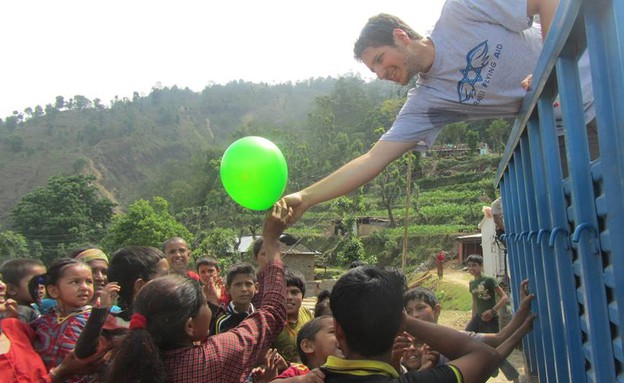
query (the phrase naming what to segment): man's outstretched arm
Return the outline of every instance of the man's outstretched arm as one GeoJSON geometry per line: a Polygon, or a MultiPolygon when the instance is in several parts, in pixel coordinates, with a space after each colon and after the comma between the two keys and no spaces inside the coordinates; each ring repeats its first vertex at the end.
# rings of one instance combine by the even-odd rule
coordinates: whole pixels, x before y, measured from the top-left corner
{"type": "Polygon", "coordinates": [[[301,217],[306,210],[315,205],[349,193],[373,179],[384,170],[387,165],[415,146],[415,142],[378,141],[367,153],[356,158],[338,169],[328,176],[301,191],[288,195],[284,199],[288,206],[293,208],[293,218],[290,222],[291,224],[301,217]]]}

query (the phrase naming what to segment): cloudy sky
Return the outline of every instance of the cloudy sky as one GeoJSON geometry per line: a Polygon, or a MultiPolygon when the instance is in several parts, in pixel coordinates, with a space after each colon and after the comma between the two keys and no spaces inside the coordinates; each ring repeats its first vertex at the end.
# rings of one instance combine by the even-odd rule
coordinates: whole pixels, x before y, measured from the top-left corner
{"type": "Polygon", "coordinates": [[[381,12],[392,13],[402,18],[417,31],[424,34],[431,30],[445,0],[352,0],[326,0],[304,1],[268,0],[261,1],[241,0],[220,1],[208,0],[56,0],[7,0],[0,3],[0,39],[2,48],[0,92],[0,118],[8,117],[14,111],[54,102],[56,95],[62,95],[67,99],[79,94],[91,99],[100,98],[106,106],[114,96],[131,97],[134,91],[147,95],[155,85],[186,87],[198,92],[211,83],[226,83],[232,80],[273,83],[302,80],[313,77],[336,76],[351,72],[372,78],[367,69],[351,57],[353,44],[368,17],[381,12]]]}

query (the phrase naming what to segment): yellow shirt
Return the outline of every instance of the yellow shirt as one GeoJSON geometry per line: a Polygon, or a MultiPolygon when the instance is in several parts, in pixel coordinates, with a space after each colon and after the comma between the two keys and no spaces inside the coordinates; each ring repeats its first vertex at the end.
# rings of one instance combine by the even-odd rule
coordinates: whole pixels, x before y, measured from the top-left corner
{"type": "Polygon", "coordinates": [[[300,363],[301,362],[299,357],[297,343],[297,336],[299,331],[303,325],[313,319],[313,315],[311,311],[302,305],[298,312],[298,319],[296,323],[287,322],[283,330],[274,341],[272,347],[277,349],[277,350],[284,358],[288,362],[300,363]]]}

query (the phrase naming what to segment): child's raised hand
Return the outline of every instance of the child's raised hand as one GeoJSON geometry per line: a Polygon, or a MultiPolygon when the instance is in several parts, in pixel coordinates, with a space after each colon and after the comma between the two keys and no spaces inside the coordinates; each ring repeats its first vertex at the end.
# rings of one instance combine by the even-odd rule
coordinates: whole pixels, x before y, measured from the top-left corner
{"type": "Polygon", "coordinates": [[[206,297],[207,301],[216,305],[218,305],[221,290],[218,286],[217,278],[220,280],[220,277],[209,277],[208,283],[206,283],[202,286],[203,292],[206,297]]]}
{"type": "Polygon", "coordinates": [[[99,300],[99,306],[103,308],[110,308],[114,303],[120,290],[120,285],[116,282],[110,282],[105,285],[100,295],[99,300]]]}
{"type": "Polygon", "coordinates": [[[19,317],[17,309],[17,303],[15,300],[11,299],[5,299],[7,300],[0,304],[0,315],[5,318],[17,318],[19,317]]]}
{"type": "Polygon", "coordinates": [[[405,351],[410,347],[414,339],[409,333],[403,331],[403,334],[397,336],[393,344],[391,358],[391,364],[398,372],[400,369],[400,361],[403,356],[405,351]]]}
{"type": "Polygon", "coordinates": [[[439,352],[431,350],[429,346],[425,344],[422,351],[422,362],[419,371],[422,371],[436,367],[438,363],[440,356],[439,352]]]}
{"type": "Polygon", "coordinates": [[[272,379],[288,368],[288,364],[282,356],[278,353],[277,349],[270,348],[267,352],[265,356],[266,360],[266,369],[265,374],[272,375],[272,379]]]}

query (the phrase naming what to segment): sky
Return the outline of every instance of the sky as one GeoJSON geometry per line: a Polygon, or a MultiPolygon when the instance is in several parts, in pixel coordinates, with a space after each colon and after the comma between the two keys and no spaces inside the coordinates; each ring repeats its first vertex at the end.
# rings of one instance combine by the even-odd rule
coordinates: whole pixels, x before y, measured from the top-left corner
{"type": "Polygon", "coordinates": [[[67,99],[82,95],[92,100],[98,97],[105,106],[116,96],[132,98],[134,90],[145,96],[156,86],[188,88],[198,92],[211,84],[224,84],[235,79],[272,84],[353,73],[372,80],[372,74],[364,65],[353,58],[352,49],[361,29],[369,17],[382,12],[393,14],[403,19],[416,31],[425,35],[431,30],[440,13],[444,0],[351,0],[324,0],[306,1],[266,0],[262,1],[242,0],[217,1],[213,0],[9,0],[0,2],[0,40],[3,54],[0,60],[0,119],[35,105],[54,104],[56,96],[61,95],[67,99]]]}

